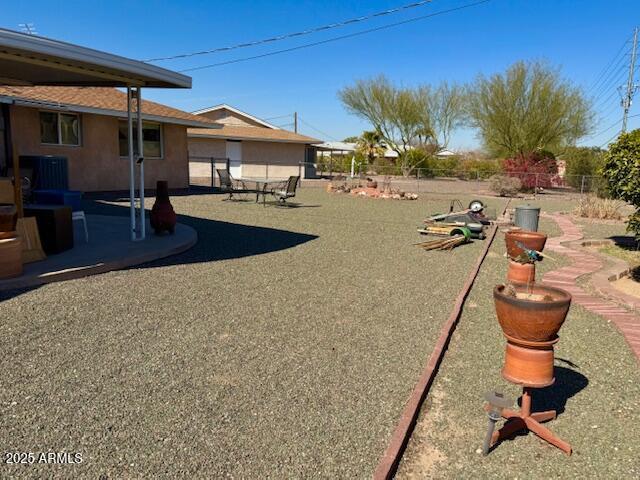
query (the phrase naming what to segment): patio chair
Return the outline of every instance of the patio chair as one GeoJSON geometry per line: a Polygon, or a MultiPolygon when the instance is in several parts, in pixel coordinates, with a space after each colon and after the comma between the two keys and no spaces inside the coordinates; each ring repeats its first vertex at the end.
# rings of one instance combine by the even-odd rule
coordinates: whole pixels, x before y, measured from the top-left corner
{"type": "Polygon", "coordinates": [[[241,181],[233,179],[228,170],[224,169],[216,169],[216,171],[220,180],[220,189],[224,192],[229,194],[228,200],[233,199],[233,195],[236,194],[240,195],[252,192],[251,190],[247,189],[245,184],[241,181]]]}
{"type": "Polygon", "coordinates": [[[271,194],[275,197],[280,205],[284,205],[287,199],[295,197],[296,193],[297,186],[299,182],[300,176],[290,176],[288,180],[277,187],[271,190],[271,194]]]}

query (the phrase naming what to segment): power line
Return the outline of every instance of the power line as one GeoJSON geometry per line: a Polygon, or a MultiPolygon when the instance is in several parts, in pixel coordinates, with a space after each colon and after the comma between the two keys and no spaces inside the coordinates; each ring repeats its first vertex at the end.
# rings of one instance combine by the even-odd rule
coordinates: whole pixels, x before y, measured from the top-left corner
{"type": "Polygon", "coordinates": [[[195,71],[226,65],[238,63],[303,49],[325,44],[341,40],[355,37],[387,29],[441,15],[461,10],[489,2],[492,0],[482,0],[472,3],[466,4],[461,6],[440,11],[406,20],[369,29],[316,42],[279,50],[257,55],[211,64],[185,69],[180,71],[181,73],[195,71]]]}
{"type": "Polygon", "coordinates": [[[273,120],[284,118],[291,117],[294,115],[290,113],[290,114],[283,115],[272,117],[262,119],[266,121],[273,120]]]}
{"type": "Polygon", "coordinates": [[[263,44],[275,42],[291,38],[298,37],[329,30],[367,21],[372,19],[397,13],[402,11],[420,7],[432,2],[434,0],[422,0],[409,4],[363,16],[350,19],[345,21],[337,22],[305,30],[276,36],[255,41],[207,50],[193,52],[164,57],[161,57],[145,60],[147,62],[152,62],[187,58],[195,56],[211,54],[219,52],[251,47],[263,44]]]}
{"type": "Polygon", "coordinates": [[[618,91],[617,89],[613,89],[607,98],[603,101],[598,103],[598,106],[594,108],[597,111],[609,102],[614,95],[618,93],[618,91]]]}
{"type": "Polygon", "coordinates": [[[624,42],[620,48],[609,63],[607,65],[601,72],[598,76],[597,80],[595,81],[589,89],[589,91],[593,90],[599,82],[602,79],[606,72],[612,66],[616,59],[624,49],[628,42],[631,37],[628,37],[624,42]]]}
{"type": "Polygon", "coordinates": [[[607,145],[613,140],[617,138],[621,132],[620,130],[618,133],[617,133],[612,137],[608,140],[606,141],[597,148],[602,148],[606,145],[607,145]]]}
{"type": "Polygon", "coordinates": [[[600,118],[603,119],[609,118],[609,116],[620,106],[614,103],[613,103],[609,109],[605,111],[600,114],[600,118]]]}
{"type": "Polygon", "coordinates": [[[590,138],[597,137],[610,130],[614,127],[620,124],[622,120],[619,120],[617,121],[609,127],[597,133],[590,136],[590,138]]]}
{"type": "MultiPolygon", "coordinates": [[[[621,130],[608,140],[598,147],[601,148],[608,144],[622,133],[625,133],[621,130]]],[[[628,118],[640,117],[640,114],[636,114],[628,116],[628,118]]],[[[613,125],[614,126],[623,121],[621,120],[620,120],[613,125]]],[[[599,133],[605,133],[603,132],[605,131],[601,132],[599,133]]]]}
{"type": "Polygon", "coordinates": [[[327,138],[334,141],[338,141],[338,139],[318,129],[304,120],[299,116],[298,117],[299,121],[304,124],[308,127],[327,138]]]}
{"type": "Polygon", "coordinates": [[[276,125],[276,127],[281,128],[289,127],[293,127],[296,125],[292,122],[289,123],[276,125]]]}
{"type": "Polygon", "coordinates": [[[624,64],[618,68],[610,79],[601,84],[597,91],[594,95],[594,102],[600,98],[612,87],[617,88],[616,84],[620,82],[624,77],[624,73],[627,68],[624,64]]]}

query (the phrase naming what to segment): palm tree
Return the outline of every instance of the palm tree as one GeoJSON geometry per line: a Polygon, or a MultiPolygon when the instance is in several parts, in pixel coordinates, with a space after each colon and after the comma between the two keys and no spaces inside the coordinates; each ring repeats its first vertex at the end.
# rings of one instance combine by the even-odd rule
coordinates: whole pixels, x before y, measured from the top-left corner
{"type": "Polygon", "coordinates": [[[381,144],[382,136],[376,131],[364,131],[358,139],[356,147],[356,151],[367,158],[369,164],[373,164],[376,158],[379,157],[384,156],[386,149],[381,144]]]}

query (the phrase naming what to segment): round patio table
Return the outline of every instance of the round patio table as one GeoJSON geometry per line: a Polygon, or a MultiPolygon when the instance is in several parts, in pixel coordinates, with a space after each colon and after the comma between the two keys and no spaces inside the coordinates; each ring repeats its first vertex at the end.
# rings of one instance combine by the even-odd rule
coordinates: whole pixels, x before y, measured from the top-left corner
{"type": "Polygon", "coordinates": [[[263,196],[263,203],[265,203],[265,199],[267,192],[268,186],[271,185],[281,184],[287,181],[287,179],[280,179],[257,177],[243,177],[238,180],[247,183],[255,183],[256,199],[256,203],[258,203],[260,194],[264,195],[263,196]]]}

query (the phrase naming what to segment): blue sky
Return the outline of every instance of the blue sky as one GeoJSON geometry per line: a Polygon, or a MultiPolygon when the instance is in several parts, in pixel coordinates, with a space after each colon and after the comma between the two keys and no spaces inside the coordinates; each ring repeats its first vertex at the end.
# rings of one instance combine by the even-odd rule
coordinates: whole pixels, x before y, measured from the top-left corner
{"type": "MultiPolygon", "coordinates": [[[[471,81],[479,74],[498,73],[517,60],[543,59],[561,68],[563,75],[588,90],[640,21],[640,3],[636,0],[494,0],[485,4],[379,32],[270,57],[192,72],[193,90],[147,90],[145,97],[190,111],[225,102],[264,119],[299,112],[301,132],[327,140],[358,134],[369,125],[345,112],[335,92],[357,79],[384,74],[399,84],[412,85],[447,80],[460,83],[471,81]]],[[[237,1],[72,1],[13,1],[4,5],[0,26],[19,30],[18,23],[33,22],[38,34],[138,59],[143,59],[226,46],[343,20],[406,4],[412,0],[366,1],[331,0],[237,1]]],[[[334,37],[466,4],[474,0],[435,0],[429,5],[343,28],[257,47],[175,61],[157,62],[162,67],[178,70],[259,54],[334,37]]],[[[609,88],[595,89],[601,117],[595,136],[581,143],[600,145],[616,133],[617,126],[599,134],[621,118],[618,95],[613,91],[623,73],[611,77],[609,88]]],[[[458,131],[451,143],[452,148],[473,148],[480,144],[472,130],[458,131]]],[[[640,91],[630,114],[640,113],[640,91]]],[[[285,116],[272,121],[280,126],[293,121],[285,116]]],[[[640,127],[640,116],[630,119],[629,128],[640,127]]]]}

